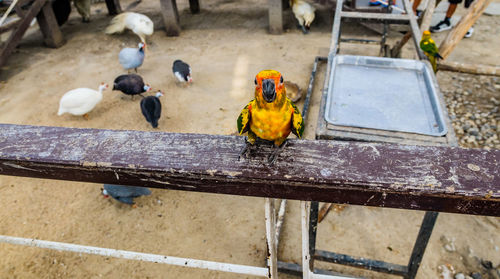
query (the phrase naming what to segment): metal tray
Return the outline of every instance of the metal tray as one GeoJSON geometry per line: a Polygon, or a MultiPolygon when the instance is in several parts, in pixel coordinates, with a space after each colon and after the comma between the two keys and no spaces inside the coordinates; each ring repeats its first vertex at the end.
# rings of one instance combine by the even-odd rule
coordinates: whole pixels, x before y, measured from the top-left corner
{"type": "Polygon", "coordinates": [[[448,132],[434,85],[432,70],[425,63],[415,60],[345,55],[336,55],[333,61],[325,111],[325,120],[334,125],[376,129],[414,133],[435,136],[443,136],[448,132]]]}

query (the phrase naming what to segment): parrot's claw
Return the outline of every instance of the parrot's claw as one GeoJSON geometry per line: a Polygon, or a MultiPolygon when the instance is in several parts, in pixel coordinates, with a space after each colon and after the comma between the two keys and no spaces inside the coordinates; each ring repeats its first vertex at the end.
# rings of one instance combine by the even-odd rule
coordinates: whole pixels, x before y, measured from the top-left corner
{"type": "Polygon", "coordinates": [[[273,165],[279,155],[284,148],[287,144],[288,141],[285,141],[282,145],[276,148],[270,155],[268,159],[268,161],[269,165],[273,165]]]}
{"type": "Polygon", "coordinates": [[[238,159],[239,162],[243,156],[244,156],[248,158],[248,154],[246,153],[252,153],[253,149],[254,146],[245,138],[245,145],[244,147],[240,153],[238,159]]]}

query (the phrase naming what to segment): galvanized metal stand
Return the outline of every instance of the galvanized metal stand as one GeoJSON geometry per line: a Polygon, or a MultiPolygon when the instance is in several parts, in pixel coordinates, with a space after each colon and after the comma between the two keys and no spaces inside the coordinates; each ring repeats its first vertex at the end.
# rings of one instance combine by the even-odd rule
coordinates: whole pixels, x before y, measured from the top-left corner
{"type": "Polygon", "coordinates": [[[305,213],[309,215],[308,232],[309,248],[306,252],[310,258],[310,268],[312,269],[314,265],[314,260],[346,265],[389,274],[399,275],[406,279],[415,278],[417,272],[436,221],[438,216],[438,212],[426,212],[424,217],[407,266],[377,260],[353,257],[348,255],[342,254],[316,249],[316,239],[318,219],[318,202],[311,202],[310,209],[305,213]]]}

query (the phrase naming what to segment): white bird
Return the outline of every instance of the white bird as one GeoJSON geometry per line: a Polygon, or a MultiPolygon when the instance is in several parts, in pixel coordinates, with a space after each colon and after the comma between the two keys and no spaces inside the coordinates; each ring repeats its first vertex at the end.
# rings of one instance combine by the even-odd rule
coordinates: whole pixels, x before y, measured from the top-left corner
{"type": "Polygon", "coordinates": [[[150,18],[142,14],[131,12],[126,12],[118,15],[113,18],[109,26],[106,28],[105,33],[107,34],[122,33],[126,28],[129,29],[139,36],[142,42],[146,43],[146,36],[153,35],[154,25],[150,18]]]}
{"type": "Polygon", "coordinates": [[[99,87],[98,91],[92,89],[86,88],[79,88],[71,90],[65,93],[60,100],[59,109],[58,114],[59,116],[65,113],[69,113],[75,115],[82,115],[88,120],[88,114],[102,99],[102,91],[109,86],[103,82],[99,87]]]}
{"type": "Polygon", "coordinates": [[[290,5],[295,16],[304,34],[308,34],[310,27],[310,25],[313,21],[315,17],[315,9],[312,5],[307,2],[303,0],[290,0],[290,5]]]}

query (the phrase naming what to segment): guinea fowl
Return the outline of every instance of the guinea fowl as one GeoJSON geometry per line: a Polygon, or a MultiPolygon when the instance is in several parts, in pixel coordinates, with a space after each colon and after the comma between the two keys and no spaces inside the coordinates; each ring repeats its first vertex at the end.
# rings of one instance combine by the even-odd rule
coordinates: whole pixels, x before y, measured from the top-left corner
{"type": "Polygon", "coordinates": [[[98,91],[92,89],[86,88],[79,88],[71,90],[64,94],[60,100],[59,109],[58,114],[59,116],[65,113],[69,113],[75,115],[82,115],[88,120],[88,114],[102,99],[102,91],[109,86],[103,82],[99,87],[98,91]]]}
{"type": "Polygon", "coordinates": [[[151,90],[151,87],[147,84],[145,84],[141,76],[134,74],[127,74],[125,75],[121,75],[117,77],[114,81],[113,90],[119,90],[125,94],[133,96],[147,92],[151,90]]]}
{"type": "Polygon", "coordinates": [[[143,187],[131,186],[127,186],[108,184],[104,184],[104,187],[101,193],[106,197],[110,196],[120,202],[128,204],[133,205],[135,204],[133,199],[144,195],[150,195],[151,191],[147,188],[143,187]]]}
{"type": "Polygon", "coordinates": [[[175,60],[173,64],[172,70],[177,79],[182,83],[187,83],[185,82],[191,83],[192,81],[191,73],[191,69],[189,65],[181,60],[175,60]]]}
{"type": "Polygon", "coordinates": [[[138,44],[138,48],[137,49],[133,48],[125,48],[120,51],[119,56],[119,61],[123,68],[129,72],[131,68],[136,70],[134,71],[137,72],[137,68],[141,66],[143,63],[145,56],[145,49],[146,45],[142,42],[138,44]]]}
{"type": "Polygon", "coordinates": [[[153,128],[157,128],[158,126],[158,121],[161,115],[161,103],[159,97],[163,96],[163,93],[161,91],[157,91],[156,96],[149,96],[142,99],[140,104],[142,113],[146,119],[152,126],[153,128]]]}
{"type": "Polygon", "coordinates": [[[146,42],[146,36],[152,35],[154,30],[154,25],[150,18],[142,14],[131,12],[126,12],[118,15],[113,18],[110,25],[106,28],[105,33],[107,34],[122,33],[125,29],[129,29],[139,36],[142,42],[146,42]]]}

